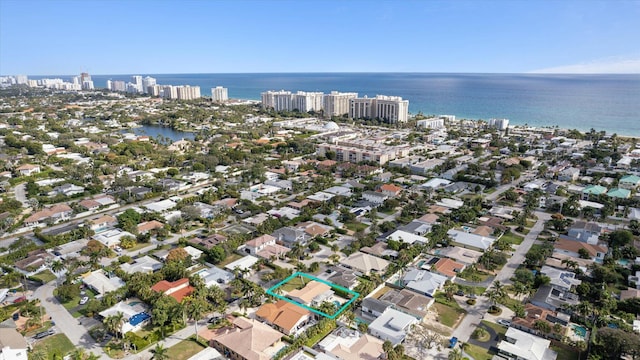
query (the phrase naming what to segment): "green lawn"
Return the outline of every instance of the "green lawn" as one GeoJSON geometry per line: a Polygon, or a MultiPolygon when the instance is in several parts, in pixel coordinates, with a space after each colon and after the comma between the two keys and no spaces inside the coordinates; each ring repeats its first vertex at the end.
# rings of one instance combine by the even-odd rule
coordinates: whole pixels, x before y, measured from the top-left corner
{"type": "Polygon", "coordinates": [[[293,290],[300,289],[306,285],[310,280],[308,279],[303,278],[299,277],[295,277],[290,280],[286,283],[281,286],[281,289],[287,293],[293,290]]]}
{"type": "Polygon", "coordinates": [[[440,323],[446,326],[450,327],[454,327],[461,315],[462,315],[466,312],[464,310],[459,308],[455,308],[437,302],[433,305],[438,313],[438,318],[440,323]]]}
{"type": "Polygon", "coordinates": [[[488,327],[492,329],[497,333],[501,335],[501,339],[506,334],[507,328],[504,326],[500,325],[496,323],[485,320],[482,320],[481,323],[488,327]]]}
{"type": "Polygon", "coordinates": [[[351,222],[344,224],[346,228],[352,231],[356,232],[360,231],[364,231],[367,227],[367,226],[368,225],[357,222],[351,222]]]}
{"type": "Polygon", "coordinates": [[[65,334],[56,334],[38,341],[34,346],[34,350],[45,349],[49,359],[53,359],[58,354],[64,356],[74,350],[75,347],[67,337],[65,334]]]}
{"type": "Polygon", "coordinates": [[[519,245],[523,242],[524,238],[524,237],[517,235],[513,233],[506,233],[508,234],[504,234],[502,237],[510,243],[514,245],[519,245]]]}
{"type": "Polygon", "coordinates": [[[464,346],[464,351],[468,354],[475,360],[491,360],[493,356],[494,355],[490,354],[488,349],[483,348],[479,346],[468,343],[467,342],[464,346]]]}
{"type": "Polygon", "coordinates": [[[516,306],[516,304],[518,304],[522,305],[522,301],[511,297],[506,297],[499,302],[499,303],[505,306],[511,310],[515,312],[516,306]]]}
{"type": "Polygon", "coordinates": [[[239,259],[243,257],[242,256],[238,254],[234,253],[232,253],[223,261],[218,264],[217,263],[218,267],[223,268],[230,263],[239,259]]]}
{"type": "Polygon", "coordinates": [[[192,339],[188,339],[182,341],[175,345],[169,348],[167,352],[168,359],[177,360],[184,360],[188,359],[199,352],[203,350],[205,347],[199,343],[192,339]]]}
{"type": "Polygon", "coordinates": [[[557,346],[551,346],[550,348],[558,354],[557,359],[570,360],[579,360],[578,355],[578,353],[574,350],[570,348],[557,346]]]}
{"type": "Polygon", "coordinates": [[[31,277],[39,280],[44,284],[45,284],[52,281],[56,279],[56,277],[51,271],[47,269],[40,272],[31,277]]]}

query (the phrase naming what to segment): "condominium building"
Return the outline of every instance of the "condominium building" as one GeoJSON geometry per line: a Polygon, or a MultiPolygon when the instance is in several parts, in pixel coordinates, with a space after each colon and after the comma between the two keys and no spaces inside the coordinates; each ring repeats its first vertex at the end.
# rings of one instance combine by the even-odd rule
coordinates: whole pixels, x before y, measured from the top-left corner
{"type": "Polygon", "coordinates": [[[341,116],[349,113],[350,100],[358,97],[358,93],[348,92],[350,93],[344,93],[333,91],[329,94],[324,95],[324,103],[323,105],[324,115],[329,117],[334,116],[341,116]]]}
{"type": "Polygon", "coordinates": [[[151,95],[152,96],[160,96],[162,90],[162,86],[156,84],[147,87],[147,94],[151,95]]]}
{"type": "Polygon", "coordinates": [[[115,91],[122,92],[126,91],[126,84],[124,81],[120,81],[116,80],[117,81],[111,81],[111,86],[108,88],[112,91],[115,91]]]}
{"type": "Polygon", "coordinates": [[[269,91],[261,93],[262,105],[265,108],[272,108],[276,111],[289,111],[293,109],[291,106],[292,100],[292,93],[289,91],[281,90],[279,91],[269,91]]]}
{"type": "Polygon", "coordinates": [[[217,87],[211,89],[211,93],[212,101],[215,102],[224,102],[228,101],[228,89],[221,86],[215,86],[217,87]]]}
{"type": "Polygon", "coordinates": [[[406,122],[408,119],[408,100],[403,100],[401,97],[393,96],[378,95],[374,98],[356,98],[350,99],[349,117],[355,119],[380,119],[389,123],[406,122]]]}
{"type": "Polygon", "coordinates": [[[152,77],[148,76],[143,79],[142,80],[142,89],[144,93],[148,93],[148,88],[157,84],[156,79],[152,77]]]}
{"type": "Polygon", "coordinates": [[[177,88],[174,86],[170,85],[167,85],[163,86],[163,97],[167,99],[177,99],[178,97],[177,92],[177,88]]]}
{"type": "Polygon", "coordinates": [[[427,119],[419,120],[417,122],[417,127],[421,128],[430,129],[439,129],[444,128],[444,119],[440,118],[431,118],[427,119]]]}
{"type": "Polygon", "coordinates": [[[499,130],[505,130],[507,129],[509,124],[509,120],[507,119],[491,119],[487,121],[487,126],[498,129],[499,130]]]}
{"type": "Polygon", "coordinates": [[[201,97],[200,88],[199,86],[192,86],[186,85],[184,86],[179,86],[175,87],[177,92],[177,99],[182,100],[193,100],[201,97]]]}
{"type": "Polygon", "coordinates": [[[131,77],[131,83],[133,83],[138,93],[142,93],[143,91],[143,80],[142,76],[136,75],[131,77]]]}
{"type": "Polygon", "coordinates": [[[292,110],[298,110],[302,112],[317,111],[321,111],[323,108],[323,101],[324,93],[320,92],[305,92],[299,91],[292,96],[292,110]]]}
{"type": "Polygon", "coordinates": [[[397,158],[407,156],[412,149],[408,146],[389,146],[378,143],[368,143],[365,141],[355,141],[341,141],[334,144],[326,143],[318,145],[316,152],[318,156],[326,156],[327,152],[331,151],[335,153],[337,161],[357,163],[364,161],[370,161],[382,165],[397,158]]]}
{"type": "Polygon", "coordinates": [[[16,74],[15,79],[16,84],[20,85],[23,84],[27,84],[28,82],[28,77],[25,75],[17,75],[16,74]]]}

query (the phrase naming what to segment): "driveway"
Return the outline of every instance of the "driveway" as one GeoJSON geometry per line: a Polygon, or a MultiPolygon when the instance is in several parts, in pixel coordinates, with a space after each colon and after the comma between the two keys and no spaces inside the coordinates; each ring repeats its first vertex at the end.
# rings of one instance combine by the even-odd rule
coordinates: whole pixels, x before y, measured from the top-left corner
{"type": "Polygon", "coordinates": [[[28,207],[28,200],[26,196],[26,184],[24,183],[20,183],[22,184],[19,184],[14,187],[15,199],[19,201],[24,205],[22,206],[28,207]]]}
{"type": "Polygon", "coordinates": [[[34,291],[33,298],[38,298],[45,309],[60,332],[65,334],[74,345],[82,347],[89,352],[93,352],[94,354],[99,356],[103,359],[109,359],[102,349],[89,334],[87,328],[79,324],[79,320],[72,317],[70,313],[66,310],[54,296],[53,292],[55,288],[55,280],[40,287],[34,291]]]}
{"type": "MultiPolygon", "coordinates": [[[[511,284],[511,278],[516,270],[524,261],[525,255],[537,239],[538,235],[544,228],[544,222],[550,218],[550,215],[545,213],[536,211],[537,221],[520,245],[518,245],[513,255],[499,273],[495,277],[494,281],[499,281],[503,284],[511,284]]],[[[468,312],[453,333],[461,342],[468,342],[473,331],[480,323],[485,316],[489,317],[487,311],[490,305],[488,299],[484,296],[478,296],[476,305],[472,306],[466,306],[466,302],[462,305],[468,312]]]]}

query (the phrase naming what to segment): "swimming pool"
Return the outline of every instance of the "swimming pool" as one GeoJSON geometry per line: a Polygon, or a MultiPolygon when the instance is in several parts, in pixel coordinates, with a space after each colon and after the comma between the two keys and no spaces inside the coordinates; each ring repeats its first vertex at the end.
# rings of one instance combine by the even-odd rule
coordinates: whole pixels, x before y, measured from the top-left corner
{"type": "Polygon", "coordinates": [[[201,269],[192,274],[195,275],[199,275],[204,278],[207,274],[208,276],[207,269],[201,269]]]}
{"type": "Polygon", "coordinates": [[[466,232],[470,232],[471,230],[472,229],[468,226],[462,226],[461,228],[466,232]]]}
{"type": "Polygon", "coordinates": [[[586,338],[587,332],[586,328],[580,325],[574,324],[573,323],[572,327],[575,334],[583,338],[586,338]]]}
{"type": "Polygon", "coordinates": [[[148,314],[144,312],[133,315],[129,320],[129,322],[132,326],[136,326],[141,323],[150,318],[152,317],[148,314]]]}
{"type": "Polygon", "coordinates": [[[616,261],[618,262],[617,263],[622,266],[625,266],[629,265],[629,260],[627,259],[620,259],[616,261]]]}

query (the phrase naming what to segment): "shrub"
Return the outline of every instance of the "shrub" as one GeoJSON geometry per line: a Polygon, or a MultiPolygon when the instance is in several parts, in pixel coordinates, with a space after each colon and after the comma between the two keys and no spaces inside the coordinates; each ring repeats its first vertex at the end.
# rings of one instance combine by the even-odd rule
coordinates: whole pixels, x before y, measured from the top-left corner
{"type": "Polygon", "coordinates": [[[467,299],[466,302],[469,305],[475,305],[476,303],[476,299],[467,299]]]}

